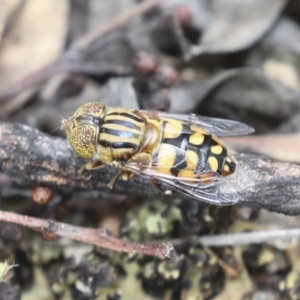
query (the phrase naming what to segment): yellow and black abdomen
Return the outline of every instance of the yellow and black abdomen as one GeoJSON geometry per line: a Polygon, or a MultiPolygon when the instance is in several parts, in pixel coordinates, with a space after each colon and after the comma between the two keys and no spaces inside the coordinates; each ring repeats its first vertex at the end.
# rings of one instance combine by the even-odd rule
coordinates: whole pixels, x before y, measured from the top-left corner
{"type": "Polygon", "coordinates": [[[108,109],[102,124],[100,128],[99,135],[100,155],[105,157],[106,156],[110,156],[111,160],[126,160],[132,154],[138,150],[142,141],[145,128],[145,120],[135,112],[129,110],[114,108],[108,109]]]}
{"type": "Polygon", "coordinates": [[[205,179],[209,181],[211,171],[220,175],[225,176],[233,173],[235,169],[235,164],[231,158],[227,155],[227,150],[216,138],[200,127],[195,125],[186,123],[177,120],[165,118],[167,119],[163,119],[163,134],[160,146],[154,154],[153,159],[152,168],[161,173],[181,178],[182,179],[205,179]]]}

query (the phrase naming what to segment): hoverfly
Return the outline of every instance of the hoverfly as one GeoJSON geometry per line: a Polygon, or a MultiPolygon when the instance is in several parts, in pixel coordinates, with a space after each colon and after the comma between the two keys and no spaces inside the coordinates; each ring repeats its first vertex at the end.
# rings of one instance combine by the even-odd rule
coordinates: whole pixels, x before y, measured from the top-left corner
{"type": "Polygon", "coordinates": [[[216,137],[247,134],[253,132],[252,128],[240,122],[192,115],[172,114],[155,111],[131,110],[120,108],[107,107],[101,102],[91,102],[82,106],[68,119],[63,121],[62,128],[66,130],[67,137],[74,151],[80,156],[89,160],[79,171],[95,169],[105,165],[112,165],[118,168],[119,172],[108,185],[111,189],[117,177],[121,176],[123,180],[127,180],[134,175],[138,175],[149,180],[155,186],[168,194],[178,192],[208,203],[220,205],[229,205],[238,202],[238,197],[234,192],[227,196],[219,187],[224,186],[232,190],[231,186],[227,184],[224,177],[231,174],[235,171],[236,165],[232,158],[227,154],[227,150],[216,137]]]}

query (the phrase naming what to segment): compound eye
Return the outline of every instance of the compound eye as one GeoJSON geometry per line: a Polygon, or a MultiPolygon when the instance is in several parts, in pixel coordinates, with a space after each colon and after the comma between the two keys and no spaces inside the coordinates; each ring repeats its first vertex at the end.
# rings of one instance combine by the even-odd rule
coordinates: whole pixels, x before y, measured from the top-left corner
{"type": "Polygon", "coordinates": [[[77,154],[82,157],[87,159],[91,159],[93,157],[96,145],[97,137],[98,132],[96,127],[91,125],[82,125],[78,127],[75,127],[68,132],[68,138],[72,147],[77,154]]]}
{"type": "Polygon", "coordinates": [[[78,115],[82,114],[91,115],[97,117],[101,116],[103,113],[105,109],[105,105],[103,103],[97,102],[89,102],[91,103],[87,103],[79,108],[75,114],[77,113],[78,115]]]}

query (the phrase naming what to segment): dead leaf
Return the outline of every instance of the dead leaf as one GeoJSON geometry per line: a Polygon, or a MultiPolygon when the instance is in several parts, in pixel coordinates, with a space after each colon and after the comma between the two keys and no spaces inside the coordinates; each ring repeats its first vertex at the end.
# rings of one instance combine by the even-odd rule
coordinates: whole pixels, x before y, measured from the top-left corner
{"type": "Polygon", "coordinates": [[[38,0],[27,0],[22,9],[14,21],[10,29],[3,38],[0,50],[0,89],[4,88],[33,71],[53,60],[61,51],[65,43],[65,39],[68,27],[68,21],[67,21],[69,6],[68,0],[55,1],[47,0],[40,1],[38,0]]]}
{"type": "Polygon", "coordinates": [[[205,53],[223,53],[241,50],[246,48],[252,45],[264,35],[272,26],[286,4],[286,0],[249,0],[245,1],[233,0],[211,0],[212,10],[211,22],[205,29],[198,46],[193,46],[191,50],[193,55],[199,55],[205,53]]]}
{"type": "Polygon", "coordinates": [[[13,20],[15,15],[19,10],[24,2],[24,0],[0,0],[0,8],[1,6],[0,15],[0,44],[4,33],[8,28],[13,20]]]}

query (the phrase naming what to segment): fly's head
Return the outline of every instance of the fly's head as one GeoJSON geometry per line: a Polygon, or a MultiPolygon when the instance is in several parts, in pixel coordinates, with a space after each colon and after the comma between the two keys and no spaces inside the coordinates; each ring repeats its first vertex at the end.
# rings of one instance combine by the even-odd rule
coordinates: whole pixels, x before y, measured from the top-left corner
{"type": "Polygon", "coordinates": [[[92,102],[84,105],[77,109],[73,115],[69,118],[62,121],[61,129],[64,129],[66,132],[67,138],[75,152],[80,156],[86,159],[91,159],[96,151],[96,146],[99,134],[100,127],[103,121],[106,109],[105,105],[102,103],[96,102],[92,102]]]}

